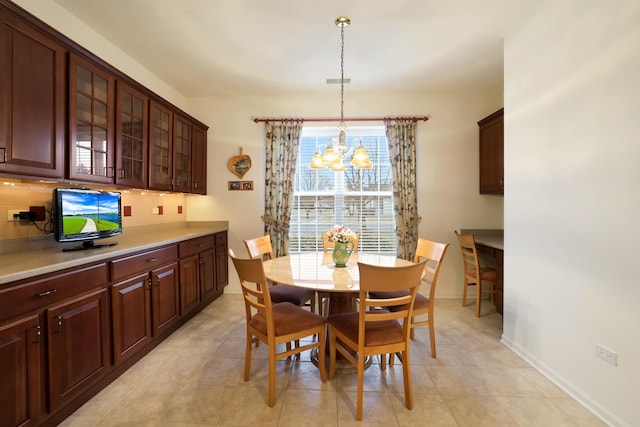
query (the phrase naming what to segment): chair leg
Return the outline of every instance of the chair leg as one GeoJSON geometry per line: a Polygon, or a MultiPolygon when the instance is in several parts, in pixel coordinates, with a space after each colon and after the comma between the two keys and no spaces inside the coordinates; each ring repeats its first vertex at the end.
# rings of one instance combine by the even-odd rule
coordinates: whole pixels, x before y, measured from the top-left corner
{"type": "Polygon", "coordinates": [[[415,321],[415,316],[411,318],[410,335],[410,339],[414,340],[415,338],[415,329],[413,325],[415,321]]]}
{"type": "Polygon", "coordinates": [[[430,342],[431,352],[432,358],[436,358],[436,345],[435,338],[434,323],[431,315],[430,314],[429,321],[429,328],[430,342]]]}
{"type": "Polygon", "coordinates": [[[463,296],[462,305],[463,307],[466,306],[467,296],[468,289],[469,283],[468,285],[468,281],[465,277],[463,291],[463,296]]]}
{"type": "Polygon", "coordinates": [[[402,354],[401,358],[403,366],[403,380],[404,384],[405,400],[407,409],[412,410],[413,408],[412,380],[411,377],[410,370],[409,349],[407,348],[402,354]]]}
{"type": "Polygon", "coordinates": [[[357,397],[356,418],[357,422],[362,420],[363,406],[363,389],[364,367],[364,361],[365,357],[361,355],[357,355],[357,397]]]}
{"type": "Polygon", "coordinates": [[[476,284],[476,316],[480,318],[481,298],[481,293],[482,295],[481,288],[481,283],[479,282],[477,283],[476,284]]]}
{"type": "Polygon", "coordinates": [[[329,354],[330,358],[329,369],[329,379],[333,379],[335,375],[336,355],[336,338],[333,332],[329,326],[329,354]]]}
{"type": "Polygon", "coordinates": [[[327,382],[326,365],[326,335],[325,328],[322,328],[318,335],[319,344],[318,349],[318,368],[320,372],[321,379],[323,383],[327,382]]]}
{"type": "Polygon", "coordinates": [[[269,351],[268,364],[268,406],[272,408],[275,404],[276,384],[276,359],[275,348],[270,347],[269,351]]]}
{"type": "Polygon", "coordinates": [[[250,375],[250,371],[252,352],[252,342],[254,338],[251,334],[247,331],[245,354],[244,379],[245,382],[249,381],[250,375]]]}

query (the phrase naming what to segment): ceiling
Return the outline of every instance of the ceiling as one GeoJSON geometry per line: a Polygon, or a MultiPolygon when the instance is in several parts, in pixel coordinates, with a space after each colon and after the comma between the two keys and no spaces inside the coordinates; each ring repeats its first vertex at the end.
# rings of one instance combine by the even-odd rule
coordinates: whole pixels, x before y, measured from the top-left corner
{"type": "Polygon", "coordinates": [[[340,86],[327,84],[326,79],[340,79],[340,29],[333,23],[338,16],[347,15],[353,22],[345,30],[344,78],[351,78],[348,91],[412,91],[501,84],[503,77],[503,37],[515,26],[522,23],[538,3],[530,0],[230,0],[54,0],[185,96],[231,95],[278,95],[296,92],[336,91],[340,86]]]}

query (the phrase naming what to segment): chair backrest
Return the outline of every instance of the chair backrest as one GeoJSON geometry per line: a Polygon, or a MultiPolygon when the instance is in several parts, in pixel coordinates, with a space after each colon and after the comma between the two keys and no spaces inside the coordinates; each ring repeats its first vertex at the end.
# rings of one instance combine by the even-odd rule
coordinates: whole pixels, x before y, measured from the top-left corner
{"type": "Polygon", "coordinates": [[[232,260],[240,281],[245,305],[247,323],[258,312],[265,312],[267,319],[267,324],[268,328],[273,328],[272,313],[272,304],[266,277],[263,266],[263,260],[260,258],[241,259],[236,257],[233,249],[228,249],[228,255],[232,260]]]}
{"type": "Polygon", "coordinates": [[[256,258],[260,257],[262,259],[266,258],[269,259],[274,259],[274,254],[269,234],[257,238],[244,240],[245,245],[248,252],[251,258],[256,258]]]}
{"type": "Polygon", "coordinates": [[[403,339],[408,340],[415,295],[425,268],[426,260],[406,266],[394,267],[377,266],[358,262],[360,282],[359,303],[359,344],[364,347],[365,340],[364,335],[366,322],[372,322],[390,320],[402,320],[403,330],[403,339]],[[401,291],[409,291],[399,296],[388,298],[369,298],[369,292],[388,292],[397,294],[401,291]],[[393,310],[388,309],[395,306],[393,310]]]}
{"type": "Polygon", "coordinates": [[[417,263],[426,259],[425,272],[422,281],[426,283],[430,286],[429,299],[433,300],[438,277],[442,265],[442,261],[449,245],[448,243],[439,243],[422,238],[419,237],[414,262],[417,263]]]}
{"type": "MultiPolygon", "coordinates": [[[[328,234],[329,233],[324,232],[322,233],[323,245],[323,249],[325,253],[334,248],[335,247],[335,243],[331,241],[329,241],[328,234]]],[[[356,237],[352,240],[349,246],[353,247],[353,252],[358,252],[359,233],[356,233],[356,237]]]]}
{"type": "Polygon", "coordinates": [[[475,282],[475,272],[480,270],[478,257],[474,238],[474,234],[460,234],[456,231],[454,231],[458,239],[462,254],[464,270],[465,275],[467,276],[475,282]]]}

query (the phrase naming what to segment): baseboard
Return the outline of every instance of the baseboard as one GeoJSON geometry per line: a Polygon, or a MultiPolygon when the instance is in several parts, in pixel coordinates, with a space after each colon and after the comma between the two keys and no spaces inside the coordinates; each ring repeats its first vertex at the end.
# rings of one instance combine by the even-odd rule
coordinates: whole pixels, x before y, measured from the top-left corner
{"type": "Polygon", "coordinates": [[[544,363],[539,360],[519,345],[503,335],[500,340],[504,345],[513,351],[551,381],[606,424],[612,427],[632,427],[623,421],[583,393],[563,377],[557,373],[544,363]]]}

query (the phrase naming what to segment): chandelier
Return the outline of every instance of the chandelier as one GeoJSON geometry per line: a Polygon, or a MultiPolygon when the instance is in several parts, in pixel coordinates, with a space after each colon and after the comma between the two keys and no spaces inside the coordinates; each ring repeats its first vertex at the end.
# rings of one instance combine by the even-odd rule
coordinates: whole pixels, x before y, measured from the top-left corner
{"type": "Polygon", "coordinates": [[[348,146],[346,142],[346,137],[344,115],[344,28],[352,23],[349,17],[338,17],[335,21],[335,25],[340,28],[341,36],[341,45],[340,62],[341,76],[340,81],[341,93],[341,104],[339,132],[339,136],[332,138],[330,143],[326,147],[324,154],[321,154],[318,146],[309,166],[311,169],[320,169],[328,167],[333,171],[342,171],[346,170],[345,160],[350,156],[352,156],[350,164],[359,169],[367,169],[373,167],[368,154],[360,138],[355,138],[353,146],[348,146]]]}

